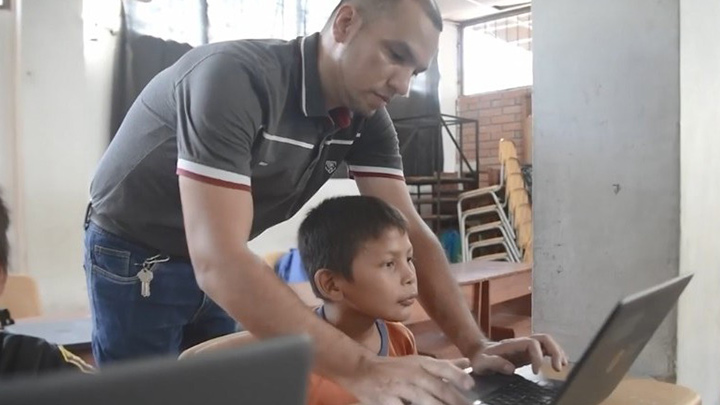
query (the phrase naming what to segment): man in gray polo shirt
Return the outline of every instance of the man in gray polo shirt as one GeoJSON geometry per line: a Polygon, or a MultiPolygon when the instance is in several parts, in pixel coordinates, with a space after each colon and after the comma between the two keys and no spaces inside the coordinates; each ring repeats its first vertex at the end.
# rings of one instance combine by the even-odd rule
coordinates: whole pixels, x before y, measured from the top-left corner
{"type": "Polygon", "coordinates": [[[399,399],[421,403],[465,403],[455,387],[468,388],[472,381],[455,363],[414,356],[394,359],[380,358],[364,350],[352,340],[316,317],[248,246],[247,242],[269,227],[289,218],[320,188],[342,162],[346,162],[362,194],[379,197],[399,208],[409,220],[411,240],[417,253],[417,274],[422,304],[477,370],[510,371],[523,363],[538,366],[546,353],[559,369],[566,360],[559,346],[547,335],[496,343],[487,342],[463,301],[438,241],[413,208],[404,181],[396,134],[384,106],[395,95],[407,95],[411,78],[425,69],[436,53],[442,22],[433,0],[344,0],[338,5],[322,33],[290,41],[246,40],[207,45],[192,50],[150,82],[132,106],[98,168],[91,187],[92,200],[86,225],[86,270],[94,322],[93,351],[99,363],[148,355],[173,354],[196,343],[234,331],[235,318],[258,337],[308,332],[316,342],[316,371],[337,381],[366,403],[399,403],[399,399]]]}

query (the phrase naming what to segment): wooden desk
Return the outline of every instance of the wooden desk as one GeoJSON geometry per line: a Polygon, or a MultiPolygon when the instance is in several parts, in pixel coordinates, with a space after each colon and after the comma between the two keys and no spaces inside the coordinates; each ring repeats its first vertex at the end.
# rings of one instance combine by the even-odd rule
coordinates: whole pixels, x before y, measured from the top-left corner
{"type": "MultiPolygon", "coordinates": [[[[702,401],[699,395],[687,387],[663,382],[648,378],[625,377],[618,385],[611,395],[600,404],[603,405],[637,405],[641,404],[664,405],[701,405],[702,401]]],[[[564,380],[571,369],[567,368],[560,373],[553,371],[549,364],[545,364],[541,372],[548,378],[564,380]]],[[[518,370],[518,373],[532,380],[532,373],[530,367],[528,366],[518,370]]]]}
{"type": "Polygon", "coordinates": [[[450,270],[460,285],[472,284],[485,281],[489,281],[531,271],[532,267],[530,263],[519,263],[492,261],[473,260],[468,262],[450,264],[450,270]]]}
{"type": "Polygon", "coordinates": [[[650,379],[635,379],[631,378],[622,381],[608,399],[604,400],[602,405],[627,405],[634,404],[673,405],[701,405],[702,401],[698,394],[686,387],[662,382],[650,379]]]}
{"type": "MultiPolygon", "coordinates": [[[[526,295],[530,293],[528,288],[531,284],[531,265],[527,263],[518,263],[483,261],[470,261],[470,262],[450,264],[450,270],[460,286],[473,314],[477,317],[478,323],[485,332],[489,332],[491,311],[490,307],[495,304],[526,295]]],[[[309,282],[288,284],[308,306],[320,306],[323,302],[315,296],[309,282]]],[[[417,301],[413,308],[413,313],[406,323],[413,324],[429,320],[430,318],[417,301]]]]}
{"type": "Polygon", "coordinates": [[[469,302],[471,310],[476,316],[478,324],[486,335],[492,339],[492,309],[493,305],[529,295],[532,283],[531,264],[522,262],[517,263],[486,261],[477,261],[451,264],[450,269],[461,286],[469,286],[472,290],[469,302]]]}

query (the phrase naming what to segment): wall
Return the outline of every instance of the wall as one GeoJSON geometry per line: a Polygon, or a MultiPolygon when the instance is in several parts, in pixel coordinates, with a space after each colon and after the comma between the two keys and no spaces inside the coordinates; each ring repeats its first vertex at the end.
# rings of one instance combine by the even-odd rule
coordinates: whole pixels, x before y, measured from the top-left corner
{"type": "Polygon", "coordinates": [[[284,251],[297,246],[297,232],[302,221],[309,211],[325,199],[336,196],[349,195],[359,195],[359,191],[354,180],[350,179],[331,179],[291,218],[284,222],[268,229],[249,243],[249,247],[258,255],[263,255],[267,253],[278,251],[284,251]]]}
{"type": "MultiPolygon", "coordinates": [[[[456,24],[448,21],[444,21],[444,26],[440,38],[438,48],[438,64],[440,73],[439,96],[441,113],[451,115],[457,115],[457,110],[456,105],[458,97],[458,78],[457,63],[458,29],[456,24]]],[[[443,130],[443,134],[444,172],[457,172],[457,150],[455,146],[445,130],[443,130]]],[[[456,130],[455,126],[450,126],[451,132],[456,138],[456,130]]]]}
{"type": "Polygon", "coordinates": [[[681,135],[681,220],[680,273],[696,273],[680,301],[679,314],[677,374],[679,383],[691,387],[701,394],[704,405],[720,405],[720,344],[720,253],[717,232],[720,227],[720,162],[716,156],[720,146],[720,48],[708,45],[708,38],[720,38],[720,3],[716,0],[682,0],[681,5],[681,135]]]}
{"type": "MultiPolygon", "coordinates": [[[[0,187],[3,199],[13,215],[17,212],[17,205],[16,201],[18,194],[16,181],[15,160],[16,139],[15,134],[15,109],[16,94],[15,90],[16,62],[16,44],[18,39],[16,29],[16,9],[7,10],[0,10],[0,187]]],[[[18,227],[13,224],[8,235],[12,249],[10,261],[10,266],[17,262],[22,248],[19,243],[18,227]]]]}
{"type": "MultiPolygon", "coordinates": [[[[567,0],[540,0],[533,3],[534,84],[533,95],[534,135],[534,171],[535,254],[533,306],[534,330],[552,332],[566,348],[572,360],[577,360],[618,299],[627,294],[666,280],[678,274],[680,216],[679,155],[679,7],[676,1],[638,0],[607,0],[602,2],[567,0]]],[[[672,378],[675,358],[676,317],[673,313],[663,324],[633,367],[633,373],[672,378]]]]}
{"type": "Polygon", "coordinates": [[[14,59],[16,38],[15,27],[15,15],[14,10],[0,10],[0,56],[0,91],[0,135],[0,184],[9,185],[12,178],[12,160],[13,140],[12,135],[14,132],[14,92],[15,58],[14,59]]]}
{"type": "MultiPolygon", "coordinates": [[[[523,155],[523,132],[527,116],[530,112],[531,88],[526,87],[459,97],[458,102],[459,116],[478,120],[479,126],[479,147],[481,171],[485,171],[489,168],[499,169],[500,165],[498,159],[498,141],[503,138],[510,139],[515,143],[519,157],[523,155]]],[[[474,127],[466,124],[463,136],[463,152],[471,163],[475,161],[475,148],[474,127]]],[[[482,185],[488,182],[487,175],[483,179],[482,185]]]]}
{"type": "Polygon", "coordinates": [[[18,65],[16,130],[17,148],[14,172],[20,185],[17,201],[23,208],[22,212],[16,211],[13,217],[23,244],[27,245],[26,255],[16,262],[14,270],[31,274],[38,280],[46,313],[87,311],[87,298],[82,267],[82,221],[88,197],[88,186],[95,166],[107,142],[113,40],[108,33],[91,44],[84,42],[83,0],[35,0],[17,2],[22,8],[17,29],[19,43],[16,55],[8,54],[18,65]]]}

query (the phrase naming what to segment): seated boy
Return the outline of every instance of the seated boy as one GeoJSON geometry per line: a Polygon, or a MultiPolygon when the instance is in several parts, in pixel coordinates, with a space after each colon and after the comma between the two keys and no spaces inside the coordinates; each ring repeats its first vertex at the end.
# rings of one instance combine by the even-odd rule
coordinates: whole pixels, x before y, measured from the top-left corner
{"type": "MultiPolygon", "coordinates": [[[[413,249],[408,236],[406,220],[399,211],[377,198],[361,196],[329,198],[309,212],[299,228],[298,249],[314,293],[325,302],[315,310],[318,315],[356,341],[381,356],[404,356],[417,354],[414,336],[401,322],[409,318],[418,293],[413,257],[413,249]]],[[[310,378],[307,399],[307,405],[340,405],[358,403],[357,399],[335,382],[314,374],[310,378]]],[[[221,338],[209,346],[196,351],[217,350],[251,343],[255,338],[248,332],[241,332],[229,337],[221,338]]]]}
{"type": "MultiPolygon", "coordinates": [[[[318,315],[356,341],[381,356],[401,356],[417,354],[413,335],[401,322],[409,318],[418,292],[413,257],[413,249],[408,236],[406,220],[399,211],[377,198],[361,196],[348,196],[325,200],[308,214],[299,228],[298,245],[303,264],[314,292],[325,303],[315,310],[318,315]]],[[[308,405],[334,404],[348,404],[358,402],[354,397],[334,382],[312,374],[308,391],[308,405]]]]}
{"type": "MultiPolygon", "coordinates": [[[[93,369],[77,356],[72,354],[62,347],[49,343],[42,339],[28,336],[16,335],[4,332],[0,325],[0,379],[41,374],[41,373],[66,369],[87,372],[93,369]]],[[[0,196],[0,295],[2,295],[7,279],[7,267],[9,255],[9,245],[7,235],[9,224],[9,212],[0,196]]]]}

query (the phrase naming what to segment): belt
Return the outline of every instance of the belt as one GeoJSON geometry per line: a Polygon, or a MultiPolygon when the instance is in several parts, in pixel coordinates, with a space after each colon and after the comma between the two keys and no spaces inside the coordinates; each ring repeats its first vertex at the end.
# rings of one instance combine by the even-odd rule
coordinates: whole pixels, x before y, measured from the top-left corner
{"type": "Polygon", "coordinates": [[[172,261],[191,263],[191,257],[179,255],[169,255],[156,248],[139,241],[120,230],[110,221],[105,216],[97,214],[93,209],[92,202],[89,202],[87,206],[84,221],[84,229],[87,230],[91,223],[93,223],[104,231],[149,251],[157,255],[168,257],[172,261]]]}

